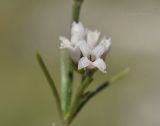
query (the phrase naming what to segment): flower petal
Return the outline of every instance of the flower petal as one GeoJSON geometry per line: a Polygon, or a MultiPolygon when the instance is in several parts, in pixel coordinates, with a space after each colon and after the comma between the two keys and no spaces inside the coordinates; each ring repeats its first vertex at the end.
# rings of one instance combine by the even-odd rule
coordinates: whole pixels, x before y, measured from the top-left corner
{"type": "Polygon", "coordinates": [[[79,61],[78,66],[78,70],[85,68],[91,64],[91,63],[90,59],[89,61],[87,57],[82,57],[79,61]]]}
{"type": "Polygon", "coordinates": [[[68,39],[64,37],[60,37],[60,41],[61,41],[60,47],[61,49],[65,49],[73,61],[77,63],[79,61],[81,53],[79,47],[73,47],[71,43],[68,39]]]}
{"type": "Polygon", "coordinates": [[[72,23],[71,34],[71,40],[74,44],[75,41],[78,41],[84,39],[85,35],[85,29],[82,23],[80,22],[77,23],[75,22],[72,23]]]}
{"type": "Polygon", "coordinates": [[[97,45],[100,34],[100,32],[98,31],[93,31],[87,30],[87,42],[91,49],[92,48],[93,48],[97,45]]]}
{"type": "Polygon", "coordinates": [[[77,48],[75,48],[72,50],[68,50],[68,52],[70,56],[75,63],[78,63],[79,60],[81,55],[80,49],[76,47],[77,48]]]}
{"type": "Polygon", "coordinates": [[[96,58],[100,58],[104,53],[108,51],[111,45],[111,39],[107,39],[106,38],[102,39],[102,41],[92,50],[92,54],[96,56],[96,58]]]}
{"type": "Polygon", "coordinates": [[[66,48],[71,46],[71,43],[67,38],[60,36],[59,40],[61,41],[60,48],[66,48]]]}
{"type": "Polygon", "coordinates": [[[106,73],[106,65],[104,61],[105,60],[103,60],[99,58],[100,59],[98,59],[91,64],[96,67],[101,71],[104,73],[106,73]]]}
{"type": "Polygon", "coordinates": [[[75,63],[78,63],[79,59],[80,59],[81,53],[79,48],[68,47],[66,48],[65,49],[71,58],[75,63]]]}
{"type": "Polygon", "coordinates": [[[91,54],[91,50],[85,40],[84,40],[80,42],[80,49],[84,57],[86,57],[91,54]]]}
{"type": "Polygon", "coordinates": [[[71,41],[72,45],[77,45],[77,43],[80,39],[81,40],[78,34],[76,35],[72,35],[71,37],[71,41]]]}

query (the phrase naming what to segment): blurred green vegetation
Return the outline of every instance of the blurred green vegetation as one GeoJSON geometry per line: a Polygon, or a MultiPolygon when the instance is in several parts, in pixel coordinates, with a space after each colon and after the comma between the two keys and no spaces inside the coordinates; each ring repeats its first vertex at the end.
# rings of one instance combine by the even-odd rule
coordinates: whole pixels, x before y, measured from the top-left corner
{"type": "MultiPolygon", "coordinates": [[[[159,116],[160,118],[160,99],[159,85],[160,65],[160,40],[159,36],[160,30],[160,1],[156,0],[85,0],[82,10],[81,19],[85,26],[94,29],[96,28],[108,37],[112,37],[112,49],[107,59],[108,65],[108,74],[104,75],[99,72],[95,75],[95,82],[91,88],[104,81],[108,77],[128,66],[132,69],[128,76],[124,79],[111,86],[105,91],[89,103],[81,113],[79,117],[75,121],[73,125],[82,126],[80,125],[105,126],[160,126],[159,116]]],[[[0,0],[0,126],[51,126],[54,121],[58,126],[60,122],[57,113],[51,91],[36,61],[35,54],[36,50],[40,51],[46,61],[51,72],[57,84],[58,90],[60,81],[59,58],[59,42],[58,37],[61,35],[68,35],[71,13],[71,1],[61,0],[0,0]]],[[[79,80],[78,75],[76,75],[76,80],[79,80]]]]}

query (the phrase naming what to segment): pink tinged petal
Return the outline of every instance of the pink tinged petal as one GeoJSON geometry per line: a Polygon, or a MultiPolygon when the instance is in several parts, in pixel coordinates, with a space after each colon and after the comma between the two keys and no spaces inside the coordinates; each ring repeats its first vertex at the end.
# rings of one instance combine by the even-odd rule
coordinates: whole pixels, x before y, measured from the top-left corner
{"type": "Polygon", "coordinates": [[[92,50],[92,54],[96,56],[96,58],[100,58],[103,54],[109,50],[111,44],[111,40],[109,39],[104,39],[106,38],[102,39],[102,41],[92,50]]]}
{"type": "Polygon", "coordinates": [[[87,42],[90,48],[93,48],[97,45],[100,34],[100,32],[96,31],[92,31],[88,30],[87,33],[87,42]]]}
{"type": "Polygon", "coordinates": [[[92,62],[90,60],[89,61],[87,57],[82,57],[79,61],[78,66],[78,70],[88,67],[92,62]]]}
{"type": "Polygon", "coordinates": [[[98,59],[91,64],[96,67],[101,71],[104,73],[106,73],[106,65],[104,61],[105,60],[103,60],[99,58],[100,59],[98,59]]]}
{"type": "Polygon", "coordinates": [[[84,40],[80,42],[80,49],[84,57],[86,57],[91,54],[91,50],[86,42],[86,40],[85,42],[84,40]]]}

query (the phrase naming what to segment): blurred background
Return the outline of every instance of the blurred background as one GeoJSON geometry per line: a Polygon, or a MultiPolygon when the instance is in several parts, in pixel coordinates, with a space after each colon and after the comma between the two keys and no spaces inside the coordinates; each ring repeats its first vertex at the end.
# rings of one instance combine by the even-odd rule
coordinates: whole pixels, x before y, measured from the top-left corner
{"type": "MultiPolygon", "coordinates": [[[[109,74],[105,75],[99,72],[95,74],[96,82],[89,88],[94,88],[95,86],[109,77],[129,66],[131,69],[130,73],[123,79],[111,86],[92,100],[87,105],[80,114],[78,118],[74,121],[73,126],[83,126],[87,125],[98,126],[160,126],[160,120],[160,66],[160,0],[84,0],[84,4],[82,8],[81,19],[85,26],[92,29],[98,29],[105,35],[112,38],[112,48],[107,59],[109,74]]],[[[54,121],[56,126],[60,126],[60,122],[52,94],[46,80],[39,67],[35,57],[35,52],[39,50],[46,62],[56,82],[58,89],[60,89],[60,70],[59,66],[60,60],[59,41],[58,39],[60,35],[68,36],[70,31],[69,27],[71,16],[71,0],[0,0],[0,126],[51,126],[54,121]]]]}

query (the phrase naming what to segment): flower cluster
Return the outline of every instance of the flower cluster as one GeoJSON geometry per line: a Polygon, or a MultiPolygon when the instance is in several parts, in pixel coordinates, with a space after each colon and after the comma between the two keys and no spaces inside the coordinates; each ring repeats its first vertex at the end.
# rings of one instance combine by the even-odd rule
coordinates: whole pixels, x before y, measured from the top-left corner
{"type": "Polygon", "coordinates": [[[72,23],[71,32],[71,39],[69,40],[66,38],[61,36],[60,39],[61,42],[60,47],[61,49],[65,49],[68,53],[71,58],[75,64],[78,64],[78,70],[85,69],[92,69],[97,68],[104,73],[106,73],[106,65],[104,61],[107,53],[108,52],[111,45],[111,41],[110,39],[106,39],[105,37],[99,41],[100,33],[100,32],[96,30],[94,31],[84,28],[83,24],[80,22],[78,23],[74,22],[72,23]]]}

